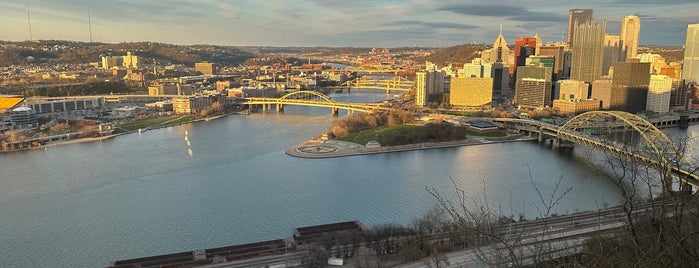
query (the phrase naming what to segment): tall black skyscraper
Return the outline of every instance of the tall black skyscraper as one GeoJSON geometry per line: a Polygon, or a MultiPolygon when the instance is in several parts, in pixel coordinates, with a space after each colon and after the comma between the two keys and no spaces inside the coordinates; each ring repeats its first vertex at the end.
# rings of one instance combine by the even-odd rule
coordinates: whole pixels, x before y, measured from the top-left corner
{"type": "Polygon", "coordinates": [[[570,9],[569,14],[568,28],[567,43],[570,48],[573,44],[573,35],[575,30],[575,26],[588,23],[592,21],[592,15],[593,9],[570,9]]]}

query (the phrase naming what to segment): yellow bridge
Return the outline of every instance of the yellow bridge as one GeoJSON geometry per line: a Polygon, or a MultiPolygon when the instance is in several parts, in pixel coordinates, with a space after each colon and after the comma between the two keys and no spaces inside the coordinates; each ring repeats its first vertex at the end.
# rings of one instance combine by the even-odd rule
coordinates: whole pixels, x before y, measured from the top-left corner
{"type": "Polygon", "coordinates": [[[345,82],[339,86],[334,88],[353,88],[386,90],[387,94],[393,91],[406,91],[411,89],[414,84],[415,83],[404,78],[398,76],[387,79],[381,79],[370,76],[362,76],[345,82]]]}
{"type": "MultiPolygon", "coordinates": [[[[692,167],[685,161],[683,152],[662,132],[646,120],[633,114],[619,111],[594,111],[581,114],[573,118],[561,126],[528,119],[516,119],[498,118],[493,120],[501,123],[510,130],[527,132],[538,136],[540,142],[546,137],[552,138],[554,147],[566,147],[566,143],[576,143],[614,154],[622,159],[652,167],[664,177],[663,184],[664,192],[670,192],[671,188],[670,178],[678,179],[681,183],[682,187],[691,186],[699,188],[699,175],[696,169],[692,167]],[[626,135],[635,135],[641,138],[636,142],[618,142],[613,138],[626,138],[626,135]]],[[[694,167],[698,163],[692,163],[694,167]]]]}
{"type": "Polygon", "coordinates": [[[311,106],[318,107],[324,107],[331,108],[331,114],[337,115],[339,109],[347,110],[348,114],[352,114],[356,111],[364,112],[385,111],[391,110],[392,108],[382,106],[382,104],[357,103],[337,102],[325,95],[314,91],[296,91],[277,98],[254,97],[252,98],[242,98],[240,104],[255,105],[262,105],[264,111],[271,108],[271,105],[276,105],[276,112],[282,112],[285,105],[311,106]]]}

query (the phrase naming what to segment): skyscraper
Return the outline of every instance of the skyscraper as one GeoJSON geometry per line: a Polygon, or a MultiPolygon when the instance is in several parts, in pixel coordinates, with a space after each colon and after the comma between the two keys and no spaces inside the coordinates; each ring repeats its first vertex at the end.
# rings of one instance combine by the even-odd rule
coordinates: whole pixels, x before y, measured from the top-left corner
{"type": "Polygon", "coordinates": [[[516,78],[514,103],[521,108],[536,109],[548,107],[552,106],[552,83],[551,79],[552,73],[552,67],[533,66],[520,66],[516,78]]]}
{"type": "Polygon", "coordinates": [[[574,42],[573,38],[575,30],[575,26],[588,23],[592,21],[592,15],[593,9],[570,9],[569,13],[568,30],[567,42],[569,47],[572,47],[574,42]]]}
{"type": "Polygon", "coordinates": [[[699,82],[699,24],[689,24],[687,28],[686,43],[685,42],[684,59],[682,77],[684,79],[688,82],[699,82]]]}
{"type": "Polygon", "coordinates": [[[624,50],[624,46],[622,41],[620,40],[620,36],[614,35],[605,35],[603,51],[603,56],[602,75],[608,75],[610,67],[615,63],[621,61],[621,62],[625,61],[626,54],[624,50]]]}
{"type": "Polygon", "coordinates": [[[615,110],[621,110],[632,113],[637,113],[646,110],[646,105],[648,94],[648,86],[650,82],[650,63],[630,62],[618,62],[613,65],[614,71],[612,81],[612,99],[610,105],[610,109],[615,110]]]}
{"type": "Polygon", "coordinates": [[[540,47],[538,55],[543,56],[550,56],[554,57],[554,63],[555,65],[553,69],[554,75],[559,79],[563,74],[563,62],[564,48],[563,46],[559,46],[552,44],[548,44],[545,46],[540,47]]]}
{"type": "Polygon", "coordinates": [[[651,75],[648,90],[646,105],[646,111],[658,113],[665,113],[669,112],[670,103],[672,86],[673,83],[672,78],[664,75],[651,75]]]}
{"type": "Polygon", "coordinates": [[[593,21],[587,23],[578,25],[574,28],[573,45],[571,48],[573,58],[571,65],[571,72],[570,79],[588,82],[596,81],[600,76],[602,72],[604,39],[606,27],[606,21],[601,24],[597,24],[593,21]]]}
{"type": "Polygon", "coordinates": [[[638,47],[640,28],[640,18],[634,15],[629,15],[624,17],[621,23],[620,34],[620,39],[623,43],[624,47],[626,51],[626,59],[632,58],[636,56],[638,47]]]}

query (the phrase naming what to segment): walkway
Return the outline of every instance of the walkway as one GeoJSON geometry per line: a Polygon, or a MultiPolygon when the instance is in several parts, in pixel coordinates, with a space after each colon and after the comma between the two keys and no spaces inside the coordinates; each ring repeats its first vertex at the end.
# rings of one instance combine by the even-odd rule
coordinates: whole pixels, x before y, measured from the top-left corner
{"type": "Polygon", "coordinates": [[[373,154],[419,150],[465,146],[521,141],[529,141],[533,138],[525,137],[510,139],[489,140],[483,137],[470,137],[464,140],[445,142],[431,142],[394,146],[383,146],[376,148],[369,148],[363,145],[349,142],[334,140],[328,140],[322,141],[315,138],[295,145],[286,149],[286,153],[292,156],[304,158],[326,158],[373,154]]]}

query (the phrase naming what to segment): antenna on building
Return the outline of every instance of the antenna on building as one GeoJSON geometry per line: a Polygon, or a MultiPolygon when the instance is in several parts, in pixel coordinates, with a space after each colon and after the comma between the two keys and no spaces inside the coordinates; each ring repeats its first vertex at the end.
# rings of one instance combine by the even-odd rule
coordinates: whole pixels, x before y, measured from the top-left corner
{"type": "Polygon", "coordinates": [[[501,23],[500,26],[499,34],[502,35],[502,29],[503,25],[501,23]]]}
{"type": "Polygon", "coordinates": [[[31,22],[30,15],[29,0],[26,1],[27,11],[28,24],[29,36],[29,41],[31,41],[33,40],[32,33],[31,22]]]}
{"type": "Polygon", "coordinates": [[[90,43],[94,42],[93,41],[92,31],[91,26],[91,22],[90,9],[88,9],[88,21],[89,29],[90,43]]]}

